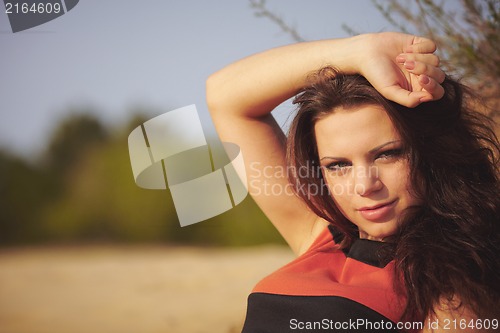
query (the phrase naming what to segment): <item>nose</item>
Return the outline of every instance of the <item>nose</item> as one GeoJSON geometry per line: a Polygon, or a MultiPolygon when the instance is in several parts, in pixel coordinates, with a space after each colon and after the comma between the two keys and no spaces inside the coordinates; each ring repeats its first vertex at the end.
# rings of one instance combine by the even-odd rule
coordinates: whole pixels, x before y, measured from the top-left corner
{"type": "Polygon", "coordinates": [[[378,170],[374,167],[359,166],[355,168],[355,174],[353,175],[355,179],[354,188],[355,193],[361,196],[367,196],[382,189],[383,185],[379,177],[378,170]]]}

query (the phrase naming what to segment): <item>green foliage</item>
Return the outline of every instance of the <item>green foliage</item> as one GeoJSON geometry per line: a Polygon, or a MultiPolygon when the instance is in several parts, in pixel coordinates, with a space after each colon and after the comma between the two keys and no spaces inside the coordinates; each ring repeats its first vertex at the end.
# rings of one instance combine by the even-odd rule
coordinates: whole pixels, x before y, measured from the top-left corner
{"type": "Polygon", "coordinates": [[[106,130],[96,117],[86,110],[80,110],[75,112],[71,112],[69,117],[63,120],[54,131],[48,144],[47,150],[45,158],[49,168],[55,172],[64,172],[72,166],[86,149],[92,146],[106,141],[108,135],[106,130]]]}
{"type": "Polygon", "coordinates": [[[2,151],[0,157],[0,244],[11,244],[19,242],[32,242],[43,238],[43,234],[38,223],[41,212],[43,208],[55,195],[55,180],[44,171],[16,156],[8,152],[2,151]]]}
{"type": "Polygon", "coordinates": [[[64,195],[46,208],[43,224],[51,238],[63,240],[96,240],[107,241],[111,240],[130,241],[158,241],[164,239],[169,228],[173,226],[172,220],[176,220],[175,213],[168,203],[164,194],[158,191],[148,191],[142,190],[136,186],[133,180],[128,154],[126,137],[112,139],[100,146],[95,146],[83,153],[78,162],[68,173],[65,185],[64,195]]]}
{"type": "Polygon", "coordinates": [[[272,243],[285,244],[285,242],[268,219],[256,205],[252,198],[249,195],[244,201],[234,208],[220,215],[206,221],[178,229],[175,241],[185,243],[192,243],[210,245],[244,246],[268,243],[272,243]]]}
{"type": "MultiPolygon", "coordinates": [[[[31,164],[21,158],[5,152],[0,152],[0,245],[57,242],[155,242],[185,244],[223,245],[234,246],[283,241],[267,219],[249,197],[234,209],[208,220],[181,229],[169,190],[147,190],[139,188],[134,182],[127,145],[127,138],[131,130],[151,117],[145,112],[134,114],[123,128],[106,128],[95,116],[82,112],[64,119],[56,128],[49,142],[44,161],[31,164]]],[[[194,210],[197,203],[193,202],[194,210]]]]}

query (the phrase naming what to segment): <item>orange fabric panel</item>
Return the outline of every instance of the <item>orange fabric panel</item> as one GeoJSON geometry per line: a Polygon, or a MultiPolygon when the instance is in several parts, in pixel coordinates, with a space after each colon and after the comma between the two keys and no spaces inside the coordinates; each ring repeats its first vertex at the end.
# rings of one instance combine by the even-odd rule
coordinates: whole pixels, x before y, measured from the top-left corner
{"type": "Polygon", "coordinates": [[[299,296],[338,296],[350,299],[366,306],[378,312],[394,322],[398,321],[401,317],[405,301],[396,295],[393,289],[394,262],[392,261],[383,268],[375,267],[347,257],[334,241],[329,229],[325,229],[312,245],[307,252],[262,280],[255,287],[253,292],[299,296]]]}

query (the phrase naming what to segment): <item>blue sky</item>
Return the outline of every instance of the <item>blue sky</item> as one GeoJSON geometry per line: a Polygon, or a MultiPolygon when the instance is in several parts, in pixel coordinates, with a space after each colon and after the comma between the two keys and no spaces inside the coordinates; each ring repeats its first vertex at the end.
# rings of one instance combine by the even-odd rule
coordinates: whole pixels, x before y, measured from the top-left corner
{"type": "MultiPolygon", "coordinates": [[[[240,58],[263,50],[293,42],[279,27],[265,18],[256,18],[248,0],[219,0],[215,1],[189,0],[177,1],[161,0],[128,1],[118,0],[81,0],[74,9],[57,19],[23,32],[11,33],[6,13],[0,13],[0,110],[2,118],[0,125],[0,146],[27,156],[36,156],[44,146],[48,136],[60,118],[77,108],[90,107],[107,123],[117,125],[127,121],[134,106],[145,106],[156,110],[152,116],[190,104],[196,104],[205,127],[209,131],[211,126],[205,103],[205,80],[211,73],[240,58]]],[[[343,38],[348,35],[341,27],[344,22],[359,32],[374,32],[392,29],[369,0],[338,1],[330,0],[268,0],[268,6],[297,28],[306,39],[343,38]]],[[[286,119],[287,110],[277,113],[278,119],[286,119]]]]}

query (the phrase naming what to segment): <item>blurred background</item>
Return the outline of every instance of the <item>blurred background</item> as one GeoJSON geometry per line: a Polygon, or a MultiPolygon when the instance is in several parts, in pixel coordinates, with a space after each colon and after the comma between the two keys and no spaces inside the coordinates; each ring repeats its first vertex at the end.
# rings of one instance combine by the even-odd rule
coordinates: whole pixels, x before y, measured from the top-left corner
{"type": "MultiPolygon", "coordinates": [[[[290,0],[148,1],[86,0],[64,15],[43,25],[22,32],[12,33],[6,13],[0,13],[0,217],[0,332],[239,332],[244,318],[246,297],[258,280],[293,257],[281,238],[250,198],[232,210],[206,221],[180,228],[169,191],[143,190],[135,185],[128,155],[127,138],[132,129],[154,116],[187,105],[196,104],[207,139],[216,143],[217,137],[206,108],[204,91],[206,77],[222,67],[245,56],[274,47],[304,40],[346,37],[358,33],[388,31],[406,31],[437,40],[445,69],[477,90],[489,107],[483,111],[498,120],[500,78],[500,2],[487,0],[400,0],[372,1],[290,0]]],[[[287,101],[273,113],[285,131],[293,108],[287,101]]]]}

